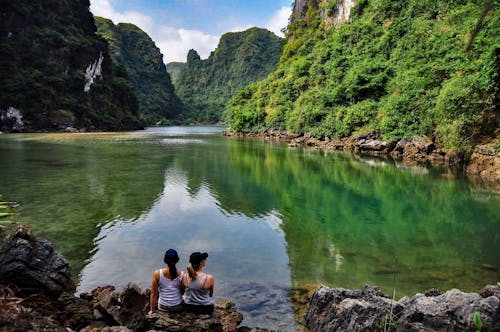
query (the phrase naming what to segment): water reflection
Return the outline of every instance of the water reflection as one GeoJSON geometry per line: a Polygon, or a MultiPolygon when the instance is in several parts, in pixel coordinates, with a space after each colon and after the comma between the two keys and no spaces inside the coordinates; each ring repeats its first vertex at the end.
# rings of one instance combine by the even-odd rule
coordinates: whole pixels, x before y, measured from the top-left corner
{"type": "Polygon", "coordinates": [[[293,324],[293,312],[300,321],[307,293],[321,284],[339,287],[359,288],[366,283],[378,285],[387,293],[391,293],[395,273],[397,296],[410,295],[434,287],[445,289],[456,287],[468,291],[477,291],[486,284],[500,280],[500,206],[497,194],[475,192],[464,179],[451,180],[426,167],[401,167],[385,160],[290,148],[284,145],[256,140],[226,139],[219,135],[221,128],[200,128],[173,127],[150,129],[136,133],[74,136],[32,135],[0,137],[0,189],[9,199],[21,202],[22,210],[19,220],[32,226],[36,232],[52,241],[58,250],[68,257],[80,276],[79,290],[89,290],[95,286],[112,283],[119,285],[132,281],[148,287],[152,271],[162,266],[162,253],[169,247],[175,247],[181,254],[180,267],[185,268],[189,252],[200,250],[210,253],[207,270],[217,277],[216,297],[231,297],[245,314],[247,324],[289,330],[293,324]]]}
{"type": "Polygon", "coordinates": [[[194,196],[189,188],[186,175],[183,170],[176,167],[169,167],[166,172],[163,191],[151,209],[132,223],[127,220],[116,220],[112,224],[102,228],[96,243],[97,250],[81,273],[78,291],[87,291],[99,286],[110,284],[121,286],[126,282],[134,282],[144,287],[148,287],[153,270],[162,267],[162,259],[164,251],[171,246],[180,253],[181,260],[178,265],[185,270],[189,254],[194,251],[208,251],[209,257],[206,272],[214,274],[216,278],[216,298],[230,298],[236,302],[239,310],[243,312],[245,317],[244,323],[253,326],[263,326],[291,330],[294,325],[293,312],[287,298],[291,283],[284,234],[279,227],[280,217],[274,212],[260,218],[250,218],[241,214],[229,214],[219,208],[217,201],[203,184],[194,196]]]}

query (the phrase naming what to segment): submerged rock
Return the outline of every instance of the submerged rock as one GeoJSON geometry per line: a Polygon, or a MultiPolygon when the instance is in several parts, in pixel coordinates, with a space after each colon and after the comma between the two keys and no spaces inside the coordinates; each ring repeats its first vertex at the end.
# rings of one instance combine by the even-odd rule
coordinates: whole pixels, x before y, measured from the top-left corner
{"type": "Polygon", "coordinates": [[[414,331],[474,331],[473,316],[476,311],[480,313],[483,324],[488,330],[495,331],[500,330],[500,282],[495,285],[486,286],[480,294],[474,293],[464,293],[457,289],[453,289],[441,294],[436,290],[423,294],[417,294],[411,298],[405,297],[397,301],[393,301],[374,287],[366,286],[360,291],[337,288],[333,289],[324,286],[315,292],[309,303],[309,308],[303,320],[304,325],[314,331],[371,331],[387,328],[391,330],[414,331]]]}

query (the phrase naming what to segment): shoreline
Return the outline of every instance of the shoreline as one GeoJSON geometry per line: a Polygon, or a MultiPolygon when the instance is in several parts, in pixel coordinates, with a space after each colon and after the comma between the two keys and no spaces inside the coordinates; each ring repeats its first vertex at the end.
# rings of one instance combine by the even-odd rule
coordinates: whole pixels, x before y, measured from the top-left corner
{"type": "Polygon", "coordinates": [[[393,161],[404,166],[424,166],[443,167],[462,174],[475,185],[496,194],[500,194],[500,153],[496,152],[494,147],[489,145],[476,145],[474,151],[468,159],[463,153],[438,147],[429,137],[421,137],[417,136],[410,140],[403,138],[398,141],[382,141],[377,133],[368,133],[350,138],[321,140],[314,137],[313,133],[307,133],[303,135],[294,134],[279,130],[270,129],[257,133],[249,133],[235,132],[227,130],[223,132],[223,136],[241,138],[258,138],[266,141],[275,140],[286,143],[291,148],[300,147],[332,151],[342,151],[359,156],[371,156],[393,161]]]}
{"type": "MultiPolygon", "coordinates": [[[[19,226],[6,238],[0,251],[0,290],[4,295],[0,302],[0,331],[102,331],[112,332],[147,331],[249,331],[260,332],[271,331],[266,328],[240,326],[243,316],[229,299],[216,302],[216,309],[213,315],[201,315],[184,312],[176,314],[160,312],[148,315],[150,290],[130,284],[118,292],[113,285],[96,288],[90,292],[74,295],[75,286],[71,278],[70,266],[65,258],[55,250],[49,242],[32,234],[30,228],[19,226]]],[[[311,297],[301,303],[296,319],[299,329],[304,327],[314,331],[354,331],[377,330],[383,325],[387,325],[390,330],[443,330],[470,331],[474,329],[475,316],[479,315],[484,325],[492,330],[500,329],[500,281],[495,285],[487,285],[479,293],[466,293],[454,288],[445,292],[433,289],[424,294],[418,293],[411,298],[406,296],[398,300],[391,299],[377,287],[365,285],[361,290],[320,286],[311,297]],[[390,310],[391,318],[387,318],[390,310]]]]}

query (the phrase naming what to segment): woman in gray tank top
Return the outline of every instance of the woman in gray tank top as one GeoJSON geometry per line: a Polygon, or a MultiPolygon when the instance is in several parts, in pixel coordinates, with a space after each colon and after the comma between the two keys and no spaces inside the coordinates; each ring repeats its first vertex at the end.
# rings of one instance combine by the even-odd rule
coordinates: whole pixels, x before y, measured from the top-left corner
{"type": "Polygon", "coordinates": [[[207,253],[194,252],[190,255],[189,264],[187,268],[188,273],[184,275],[182,282],[185,289],[184,301],[187,311],[203,314],[211,314],[214,310],[213,298],[215,282],[212,275],[203,273],[203,269],[206,265],[207,253]]]}

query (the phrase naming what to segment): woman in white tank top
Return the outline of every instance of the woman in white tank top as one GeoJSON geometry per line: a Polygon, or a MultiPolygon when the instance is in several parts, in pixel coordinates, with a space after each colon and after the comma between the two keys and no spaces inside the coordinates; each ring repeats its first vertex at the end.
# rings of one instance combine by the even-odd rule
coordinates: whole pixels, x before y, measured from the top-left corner
{"type": "Polygon", "coordinates": [[[175,312],[183,310],[184,304],[182,296],[184,292],[182,281],[184,275],[184,271],[178,271],[175,266],[179,259],[177,252],[173,249],[170,249],[165,252],[164,261],[167,265],[167,267],[156,271],[153,273],[150,299],[150,309],[149,314],[154,313],[157,308],[162,311],[175,312]]]}

